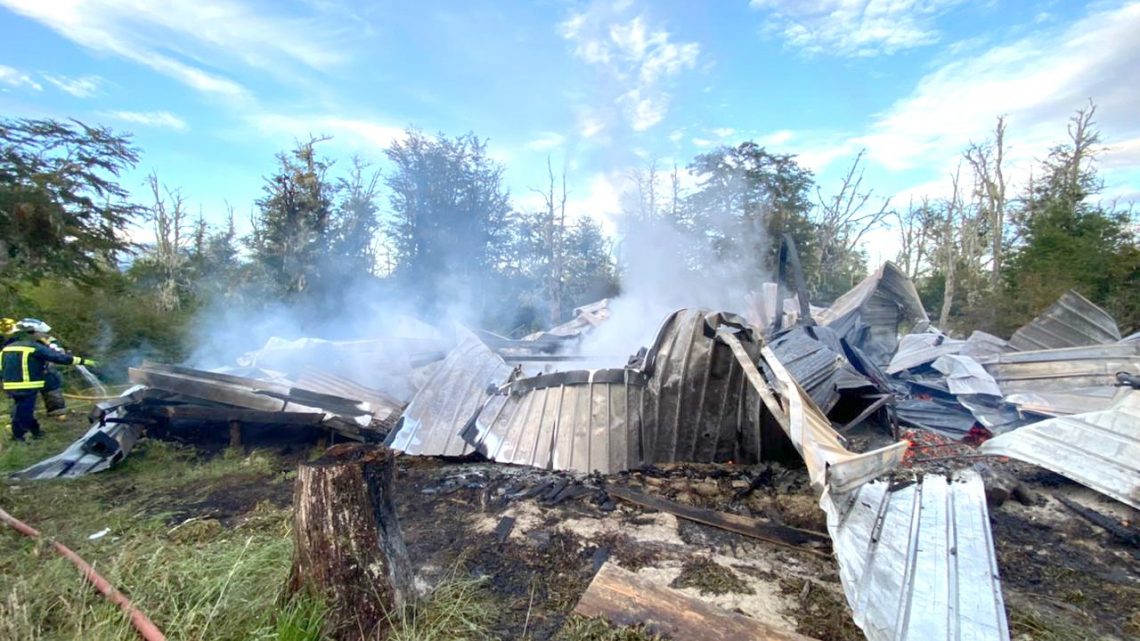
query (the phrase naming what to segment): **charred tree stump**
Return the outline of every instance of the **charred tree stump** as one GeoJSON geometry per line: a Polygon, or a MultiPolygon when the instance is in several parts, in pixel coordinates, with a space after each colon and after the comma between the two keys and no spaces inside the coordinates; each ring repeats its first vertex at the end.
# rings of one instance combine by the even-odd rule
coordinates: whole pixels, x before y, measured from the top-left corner
{"type": "Polygon", "coordinates": [[[392,501],[392,484],[395,466],[394,454],[386,448],[352,444],[331,447],[320,460],[300,465],[294,491],[294,556],[288,588],[291,592],[310,591],[326,599],[330,628],[336,638],[355,640],[381,638],[389,623],[389,614],[398,615],[403,605],[413,598],[410,562],[392,501]]]}

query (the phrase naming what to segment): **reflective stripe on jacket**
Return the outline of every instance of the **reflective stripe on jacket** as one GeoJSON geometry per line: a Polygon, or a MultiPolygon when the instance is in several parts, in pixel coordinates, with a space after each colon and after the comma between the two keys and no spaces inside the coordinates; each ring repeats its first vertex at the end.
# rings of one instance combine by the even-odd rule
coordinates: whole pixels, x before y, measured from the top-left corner
{"type": "Polygon", "coordinates": [[[45,386],[45,374],[48,362],[72,365],[82,363],[82,358],[56,351],[38,342],[27,340],[15,340],[6,344],[0,352],[0,369],[2,373],[3,387],[5,391],[37,390],[45,386]]]}

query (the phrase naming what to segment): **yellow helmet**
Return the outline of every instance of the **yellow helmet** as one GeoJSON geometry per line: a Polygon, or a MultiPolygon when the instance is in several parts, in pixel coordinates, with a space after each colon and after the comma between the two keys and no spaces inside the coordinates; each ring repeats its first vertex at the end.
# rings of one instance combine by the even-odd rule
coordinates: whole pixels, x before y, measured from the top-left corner
{"type": "Polygon", "coordinates": [[[16,324],[16,320],[11,318],[0,318],[0,334],[8,335],[14,332],[16,324]]]}

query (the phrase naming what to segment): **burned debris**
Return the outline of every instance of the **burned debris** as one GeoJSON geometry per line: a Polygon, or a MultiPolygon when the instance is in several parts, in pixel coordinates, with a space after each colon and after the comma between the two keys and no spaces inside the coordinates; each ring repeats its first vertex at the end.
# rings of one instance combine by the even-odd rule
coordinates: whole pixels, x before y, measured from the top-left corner
{"type": "MultiPolygon", "coordinates": [[[[932,327],[913,284],[889,262],[828,307],[811,307],[801,283],[792,297],[777,283],[767,283],[741,304],[748,316],[700,309],[681,309],[665,318],[652,341],[626,361],[599,366],[599,355],[583,352],[584,339],[613,321],[608,300],[579,308],[572,322],[515,340],[458,327],[448,341],[435,334],[409,338],[401,351],[393,340],[369,342],[369,354],[387,354],[364,372],[349,356],[315,367],[306,341],[276,341],[242,358],[237,369],[209,371],[147,363],[130,371],[133,388],[98,407],[92,430],[60,455],[22,471],[21,478],[72,476],[104,470],[125,457],[141,434],[169,437],[207,436],[234,445],[269,435],[386,445],[382,452],[536,468],[541,484],[478,485],[482,505],[532,499],[549,504],[582,499],[608,514],[619,503],[832,559],[855,625],[872,641],[921,638],[1010,639],[987,498],[995,509],[997,490],[1023,492],[1016,480],[975,458],[1019,459],[1062,475],[1135,509],[1140,509],[1140,395],[1140,341],[1124,338],[1110,316],[1072,291],[1007,340],[978,331],[960,340],[932,327]],[[762,514],[713,510],[655,493],[654,470],[693,463],[725,469],[799,468],[820,526],[806,530],[762,514]]],[[[805,638],[699,602],[639,577],[600,554],[577,611],[621,621],[639,619],[660,633],[687,634],[688,624],[669,615],[676,607],[740,631],[740,638],[805,638]],[[613,594],[639,593],[637,601],[617,606],[613,594]]],[[[308,504],[331,506],[328,490],[312,479],[338,472],[315,465],[306,471],[308,504]]],[[[502,546],[517,535],[521,512],[496,517],[489,537],[502,546]]],[[[408,591],[407,559],[377,558],[378,567],[398,562],[393,591],[408,591]]],[[[772,477],[759,473],[734,488],[740,501],[772,477]]],[[[446,487],[421,487],[422,493],[451,492],[471,484],[463,479],[446,487]]],[[[390,527],[361,521],[366,530],[390,527]]]]}

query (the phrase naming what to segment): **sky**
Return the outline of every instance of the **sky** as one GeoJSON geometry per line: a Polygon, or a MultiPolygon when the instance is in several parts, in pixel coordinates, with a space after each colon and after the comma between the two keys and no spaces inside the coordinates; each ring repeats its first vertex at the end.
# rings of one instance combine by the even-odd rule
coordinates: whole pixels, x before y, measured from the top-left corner
{"type": "MultiPolygon", "coordinates": [[[[143,153],[138,169],[123,178],[124,185],[143,198],[146,175],[154,171],[166,185],[180,188],[194,210],[219,223],[230,205],[243,225],[275,164],[274,155],[313,135],[333,136],[321,148],[343,168],[354,153],[384,169],[383,149],[410,127],[455,136],[470,132],[489,140],[488,153],[503,165],[516,208],[539,208],[547,158],[567,171],[571,214],[596,216],[612,231],[634,171],[655,160],[661,167],[681,166],[718,145],[753,140],[774,152],[793,154],[814,173],[824,195],[835,190],[855,155],[866,149],[866,184],[897,205],[922,196],[942,197],[966,144],[985,141],[999,115],[1006,116],[1009,174],[1016,190],[1051,146],[1064,140],[1068,116],[1094,99],[1105,148],[1100,159],[1106,198],[1140,202],[1140,2],[904,0],[683,0],[374,2],[338,0],[0,0],[0,112],[6,117],[73,118],[130,132],[143,153]]],[[[894,233],[884,228],[868,238],[872,261],[890,257],[894,233]]]]}

